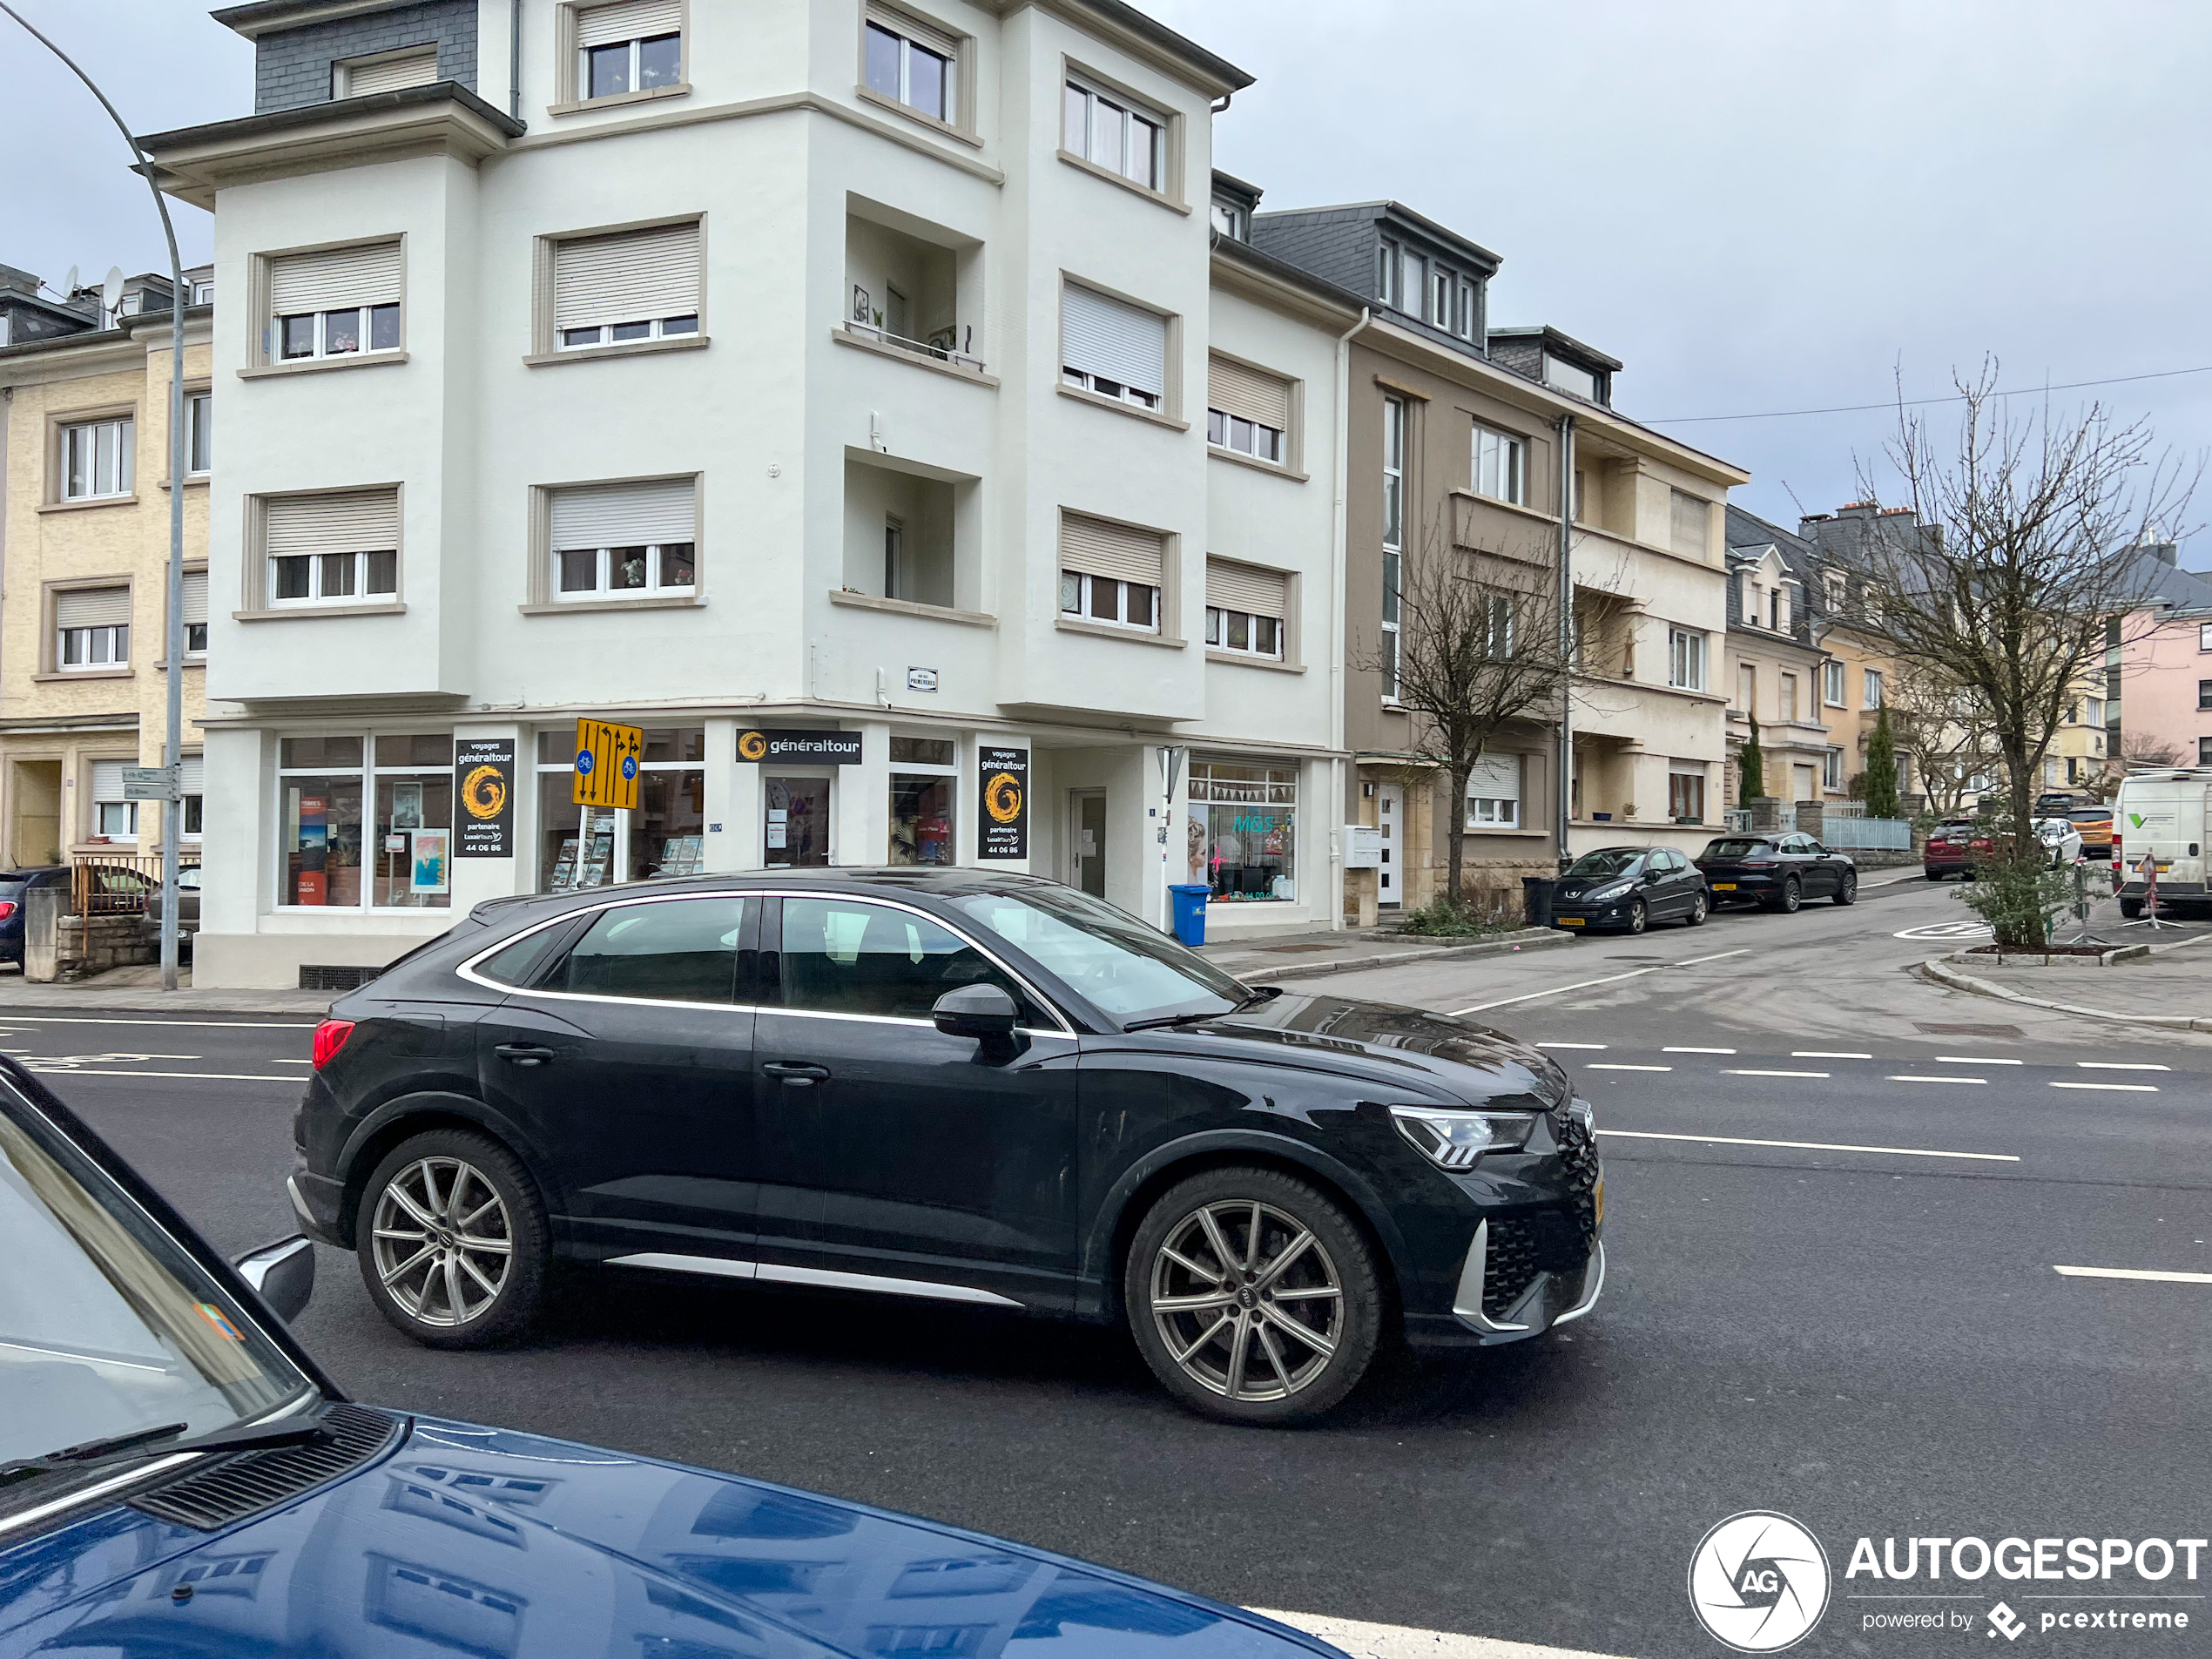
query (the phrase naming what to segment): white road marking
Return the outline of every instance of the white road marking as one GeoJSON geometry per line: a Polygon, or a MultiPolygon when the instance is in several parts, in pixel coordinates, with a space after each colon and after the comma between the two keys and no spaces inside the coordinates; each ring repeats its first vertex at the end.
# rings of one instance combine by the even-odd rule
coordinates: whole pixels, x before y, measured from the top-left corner
{"type": "Polygon", "coordinates": [[[1737,1051],[1731,1048],[1714,1048],[1668,1046],[1662,1049],[1662,1052],[1685,1054],[1703,1054],[1732,1055],[1737,1051]]]}
{"type": "Polygon", "coordinates": [[[2056,1089],[2130,1092],[2160,1092],[2156,1085],[2093,1082],[2054,1081],[2048,1085],[2056,1089]]]}
{"type": "Polygon", "coordinates": [[[1602,1069],[1615,1071],[1654,1072],[1663,1073],[1669,1072],[1673,1069],[1670,1066],[1594,1062],[1586,1066],[1583,1069],[1589,1070],[1602,1069]]]}
{"type": "Polygon", "coordinates": [[[2212,1284],[2212,1273],[2057,1265],[2053,1270],[2062,1276],[2159,1282],[2212,1284]]]}
{"type": "Polygon", "coordinates": [[[27,1062],[25,1069],[38,1074],[72,1076],[97,1076],[233,1081],[260,1081],[295,1083],[300,1080],[293,1075],[226,1074],[195,1072],[129,1070],[94,1070],[74,1066],[48,1066],[27,1062]]]}
{"type": "Polygon", "coordinates": [[[1888,1155],[1925,1157],[1983,1161],[2020,1162],[2019,1156],[1934,1150],[1818,1143],[1600,1129],[1595,1132],[1602,1136],[1802,1150],[1815,1150],[1888,1155]]]}
{"type": "Polygon", "coordinates": [[[1910,1082],[1986,1085],[1987,1079],[1959,1076],[1892,1075],[1885,1080],[1910,1082]]]}
{"type": "Polygon", "coordinates": [[[2007,1057],[1979,1057],[1939,1055],[1934,1057],[1937,1063],[1953,1063],[1983,1065],[2007,1065],[2017,1066],[2024,1063],[2020,1059],[2007,1057]]]}
{"type": "Polygon", "coordinates": [[[1316,1636],[1336,1646],[1354,1659],[1608,1659],[1608,1656],[1581,1650],[1455,1633],[1372,1623],[1307,1614],[1252,1608],[1254,1613],[1316,1636]]]}
{"type": "Polygon", "coordinates": [[[2167,1072],[2172,1070],[2170,1067],[2163,1064],[2134,1062],[2084,1062],[2077,1061],[2077,1068],[2141,1071],[2167,1072]]]}
{"type": "Polygon", "coordinates": [[[303,1058],[273,1057],[271,1062],[305,1065],[312,1065],[315,1062],[310,1058],[303,1058]]]}
{"type": "Polygon", "coordinates": [[[1778,1077],[1809,1078],[1829,1078],[1831,1074],[1825,1071],[1742,1069],[1723,1069],[1723,1075],[1778,1077]]]}
{"type": "Polygon", "coordinates": [[[1748,948],[1673,963],[1657,964],[1622,973],[1490,1001],[1448,1012],[1454,1017],[1620,981],[1674,968],[1688,967],[1749,953],[1748,948]]]}
{"type": "Polygon", "coordinates": [[[1852,1051],[1791,1051],[1791,1058],[1809,1058],[1863,1060],[1869,1060],[1874,1057],[1869,1053],[1852,1051]]]}
{"type": "Polygon", "coordinates": [[[1602,1051],[1609,1045],[1601,1043],[1589,1043],[1559,1042],[1537,1042],[1534,1047],[1547,1049],[1602,1051]]]}

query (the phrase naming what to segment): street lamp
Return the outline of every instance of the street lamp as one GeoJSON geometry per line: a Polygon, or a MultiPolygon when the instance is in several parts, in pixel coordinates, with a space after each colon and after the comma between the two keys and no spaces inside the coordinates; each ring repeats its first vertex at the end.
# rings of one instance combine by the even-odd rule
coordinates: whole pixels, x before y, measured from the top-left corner
{"type": "Polygon", "coordinates": [[[178,989],[179,943],[178,890],[181,812],[180,780],[184,626],[183,613],[184,483],[186,468],[184,408],[185,307],[188,300],[176,236],[165,199],[144,151],[112,103],[75,61],[4,0],[0,8],[63,62],[92,92],[129,144],[153,196],[166,240],[172,273],[172,374],[169,403],[171,530],[165,625],[166,726],[164,764],[168,779],[163,810],[160,966],[162,989],[178,989]]]}

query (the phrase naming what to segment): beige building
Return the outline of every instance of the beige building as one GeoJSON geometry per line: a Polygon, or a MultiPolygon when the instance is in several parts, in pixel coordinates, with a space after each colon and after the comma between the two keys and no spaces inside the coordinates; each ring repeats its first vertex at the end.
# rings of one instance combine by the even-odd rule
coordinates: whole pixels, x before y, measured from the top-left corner
{"type": "Polygon", "coordinates": [[[1733,506],[1726,515],[1730,583],[1725,685],[1730,693],[1728,806],[1742,806],[1750,792],[1743,788],[1742,755],[1756,720],[1763,762],[1760,792],[1784,802],[1821,801],[1843,796],[1846,786],[1845,757],[1831,728],[1831,713],[1840,725],[1847,688],[1844,671],[1815,639],[1815,608],[1809,595],[1810,550],[1791,534],[1733,506]]]}
{"type": "MultiPolygon", "coordinates": [[[[0,857],[10,868],[60,863],[87,855],[153,856],[160,850],[161,808],[124,799],[124,768],[161,764],[166,735],[165,636],[170,530],[168,397],[172,369],[169,286],[165,278],[132,278],[111,312],[96,291],[51,300],[30,275],[0,266],[0,857]]],[[[199,759],[206,631],[211,271],[188,273],[187,335],[186,616],[184,853],[194,855],[199,831],[199,759]]]]}

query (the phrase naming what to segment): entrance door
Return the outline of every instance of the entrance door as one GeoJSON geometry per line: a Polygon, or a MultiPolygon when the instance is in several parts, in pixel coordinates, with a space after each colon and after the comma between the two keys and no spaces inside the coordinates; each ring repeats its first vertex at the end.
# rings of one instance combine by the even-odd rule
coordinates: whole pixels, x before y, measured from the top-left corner
{"type": "Polygon", "coordinates": [[[764,865],[770,868],[826,867],[830,862],[831,779],[821,778],[769,776],[764,779],[764,865]]]}
{"type": "Polygon", "coordinates": [[[1106,797],[1103,790],[1079,790],[1070,792],[1069,831],[1069,880],[1087,894],[1103,900],[1106,895],[1105,873],[1106,797]]]}
{"type": "Polygon", "coordinates": [[[1401,786],[1388,783],[1378,785],[1378,810],[1381,837],[1380,866],[1379,873],[1379,904],[1385,908],[1402,906],[1401,873],[1404,847],[1404,792],[1401,786]]]}
{"type": "Polygon", "coordinates": [[[8,852],[15,868],[60,862],[62,840],[60,815],[61,763],[57,761],[28,761],[16,765],[13,795],[14,816],[8,852]]]}

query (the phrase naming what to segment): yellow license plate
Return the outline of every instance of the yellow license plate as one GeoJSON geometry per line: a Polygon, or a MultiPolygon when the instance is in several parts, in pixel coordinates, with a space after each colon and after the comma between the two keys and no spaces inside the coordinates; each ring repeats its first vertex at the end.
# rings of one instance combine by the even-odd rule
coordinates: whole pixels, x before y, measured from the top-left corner
{"type": "Polygon", "coordinates": [[[1584,918],[1562,916],[1554,919],[1563,927],[1579,927],[1584,925],[1584,918]]]}
{"type": "Polygon", "coordinates": [[[1717,882],[1710,884],[1713,891],[1737,891],[1737,884],[1733,882],[1717,882]]]}
{"type": "Polygon", "coordinates": [[[1605,1194],[1603,1177],[1601,1177],[1595,1184],[1594,1193],[1595,1222],[1602,1224],[1603,1219],[1605,1194]]]}

